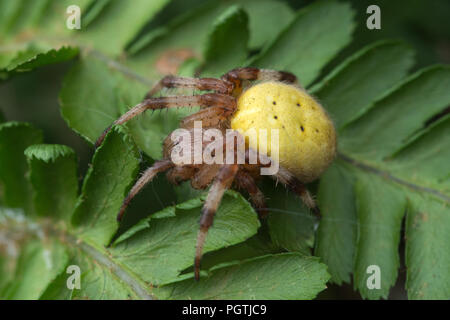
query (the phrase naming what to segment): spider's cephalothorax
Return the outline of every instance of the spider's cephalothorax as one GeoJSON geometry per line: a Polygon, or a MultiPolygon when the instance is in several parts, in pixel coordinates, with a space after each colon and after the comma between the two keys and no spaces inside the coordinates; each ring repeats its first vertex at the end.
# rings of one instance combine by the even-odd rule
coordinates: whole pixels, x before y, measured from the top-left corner
{"type": "MultiPolygon", "coordinates": [[[[164,141],[163,159],[155,162],[153,166],[147,169],[133,187],[124,201],[118,215],[119,221],[133,197],[160,172],[167,171],[168,179],[174,183],[190,180],[193,188],[200,189],[210,188],[202,210],[194,263],[195,279],[199,279],[200,265],[203,245],[209,228],[212,224],[214,215],[226,189],[234,187],[246,190],[250,195],[253,205],[262,217],[266,211],[264,196],[255,181],[260,175],[260,169],[276,163],[278,170],[271,176],[285,185],[300,197],[306,205],[318,214],[318,209],[313,199],[303,184],[315,180],[328,166],[336,154],[336,136],[334,126],[322,106],[297,84],[297,78],[292,73],[253,68],[239,68],[226,73],[221,79],[207,78],[189,78],[168,76],[159,81],[146,97],[144,101],[131,109],[112,124],[122,124],[147,110],[182,107],[201,106],[199,111],[181,120],[180,127],[190,134],[189,149],[197,142],[195,137],[196,123],[200,122],[202,133],[212,128],[226,136],[230,131],[241,136],[250,129],[254,129],[258,132],[262,129],[267,130],[270,139],[271,130],[277,129],[276,153],[272,149],[274,144],[268,144],[263,154],[259,149],[259,141],[244,139],[244,162],[237,160],[238,147],[223,140],[221,147],[224,153],[232,148],[234,162],[214,163],[184,162],[174,161],[173,151],[187,143],[186,139],[174,140],[170,134],[164,141]],[[213,92],[194,96],[176,96],[153,98],[152,96],[163,88],[188,88],[213,92]],[[250,157],[256,155],[257,162],[251,162],[250,157]],[[249,81],[259,81],[251,86],[249,81]]],[[[199,145],[202,153],[210,142],[202,140],[199,145]]],[[[96,146],[100,144],[111,127],[108,127],[98,140],[96,146]]]]}

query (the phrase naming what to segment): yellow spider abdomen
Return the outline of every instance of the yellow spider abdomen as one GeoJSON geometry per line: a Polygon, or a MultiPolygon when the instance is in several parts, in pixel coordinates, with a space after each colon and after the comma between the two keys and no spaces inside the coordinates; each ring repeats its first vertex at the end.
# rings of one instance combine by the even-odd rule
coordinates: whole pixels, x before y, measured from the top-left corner
{"type": "MultiPolygon", "coordinates": [[[[237,109],[232,118],[231,123],[231,128],[244,134],[250,129],[254,129],[258,132],[262,129],[266,129],[268,133],[267,147],[268,155],[278,162],[303,182],[311,182],[321,175],[335,157],[336,149],[336,135],[333,123],[322,106],[301,88],[279,82],[266,82],[252,86],[241,94],[237,103],[237,109]],[[278,144],[279,152],[278,156],[271,153],[271,129],[278,129],[279,135],[278,144]]],[[[258,142],[249,139],[249,147],[258,150],[258,142]]]]}

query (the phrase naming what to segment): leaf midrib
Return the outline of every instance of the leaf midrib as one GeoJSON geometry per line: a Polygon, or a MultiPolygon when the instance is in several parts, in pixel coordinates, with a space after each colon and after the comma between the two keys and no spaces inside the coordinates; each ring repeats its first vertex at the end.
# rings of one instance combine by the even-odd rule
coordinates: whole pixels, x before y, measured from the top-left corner
{"type": "MultiPolygon", "coordinates": [[[[89,244],[88,242],[78,238],[72,233],[68,232],[69,233],[65,233],[65,238],[69,244],[81,250],[105,268],[122,281],[140,298],[144,300],[154,300],[157,298],[147,289],[148,285],[140,279],[136,279],[133,277],[131,272],[115,262],[110,258],[106,251],[101,250],[97,246],[89,244]]],[[[60,230],[57,231],[61,232],[60,230]]]]}
{"type": "Polygon", "coordinates": [[[381,169],[351,157],[342,153],[338,152],[338,158],[352,165],[353,166],[370,173],[375,174],[384,178],[385,179],[390,180],[396,183],[406,187],[414,191],[425,192],[433,195],[445,201],[450,203],[450,196],[447,195],[438,190],[432,188],[421,186],[398,177],[392,174],[388,171],[381,169]]]}
{"type": "MultiPolygon", "coordinates": [[[[114,276],[124,283],[140,298],[144,300],[155,300],[157,299],[148,288],[149,286],[144,280],[134,277],[134,273],[111,259],[107,251],[94,244],[89,243],[89,241],[78,237],[75,232],[49,222],[46,220],[36,221],[26,217],[20,224],[24,229],[28,229],[30,224],[32,224],[34,228],[38,228],[41,233],[50,235],[55,238],[64,239],[61,243],[68,247],[72,247],[82,251],[87,256],[94,260],[114,276]]],[[[8,219],[6,219],[6,224],[7,226],[8,219]]]]}

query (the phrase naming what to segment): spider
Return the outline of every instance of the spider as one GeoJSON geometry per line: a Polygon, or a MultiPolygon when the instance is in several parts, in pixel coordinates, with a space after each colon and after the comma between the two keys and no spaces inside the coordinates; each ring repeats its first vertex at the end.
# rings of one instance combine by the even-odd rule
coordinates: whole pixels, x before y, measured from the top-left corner
{"type": "MultiPolygon", "coordinates": [[[[199,279],[203,246],[208,232],[225,191],[232,187],[246,190],[260,218],[264,218],[267,213],[264,197],[256,182],[260,175],[260,169],[277,163],[278,171],[270,177],[282,183],[300,197],[307,207],[320,217],[319,210],[313,198],[304,185],[318,178],[334,159],[336,152],[336,137],[334,125],[321,105],[298,84],[296,76],[288,72],[248,67],[232,69],[220,78],[194,78],[167,76],[161,79],[149,92],[143,101],[124,114],[105,130],[96,142],[95,147],[99,146],[112,126],[123,124],[148,110],[183,107],[200,106],[199,111],[182,119],[179,126],[193,133],[195,121],[201,121],[203,131],[212,128],[224,133],[228,129],[239,134],[250,128],[262,128],[279,129],[278,154],[272,153],[269,146],[264,152],[260,152],[256,162],[248,161],[258,148],[254,141],[244,140],[245,152],[244,163],[235,162],[222,164],[188,163],[176,163],[172,158],[172,151],[185,142],[174,142],[168,135],[163,144],[163,159],[156,162],[141,175],[124,200],[117,217],[120,221],[129,203],[136,194],[159,173],[166,171],[168,180],[175,184],[189,180],[194,189],[205,189],[210,186],[202,209],[195,253],[194,264],[195,280],[199,279]],[[184,96],[152,97],[163,88],[187,88],[210,92],[204,94],[184,96]]],[[[236,151],[238,147],[225,141],[221,144],[226,150],[236,151]]],[[[201,141],[202,151],[206,148],[207,142],[201,141]]]]}

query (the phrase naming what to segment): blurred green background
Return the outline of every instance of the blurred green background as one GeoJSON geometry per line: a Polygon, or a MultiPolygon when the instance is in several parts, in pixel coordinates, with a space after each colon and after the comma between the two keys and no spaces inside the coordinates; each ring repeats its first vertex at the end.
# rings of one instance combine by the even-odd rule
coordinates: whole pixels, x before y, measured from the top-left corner
{"type": "MultiPolygon", "coordinates": [[[[410,44],[416,52],[416,61],[415,70],[421,67],[437,63],[450,63],[450,1],[446,0],[395,0],[374,1],[360,0],[348,0],[357,13],[356,18],[358,23],[354,36],[353,42],[345,49],[322,71],[325,74],[350,54],[358,50],[368,44],[380,39],[400,39],[410,44]],[[367,30],[366,25],[366,8],[373,3],[381,7],[381,30],[367,30]]],[[[0,110],[5,116],[7,120],[13,120],[30,122],[44,131],[44,140],[48,143],[63,144],[72,147],[79,157],[79,177],[84,176],[93,153],[93,148],[69,128],[60,115],[58,100],[58,96],[63,77],[73,62],[69,62],[55,66],[44,67],[34,72],[16,76],[6,82],[0,82],[0,110]]],[[[158,14],[156,18],[145,27],[142,33],[164,24],[182,14],[212,0],[175,0],[158,14]]],[[[158,179],[140,195],[132,207],[133,211],[145,212],[145,207],[149,197],[155,199],[160,205],[161,209],[167,205],[163,194],[156,193],[160,184],[166,184],[158,179]]],[[[353,291],[350,285],[340,286],[331,285],[329,289],[320,294],[318,298],[327,299],[360,299],[359,294],[353,291]]],[[[403,288],[406,275],[406,271],[402,260],[398,283],[391,291],[390,299],[407,299],[403,288]]],[[[315,1],[297,0],[283,0],[296,10],[315,1]]]]}

